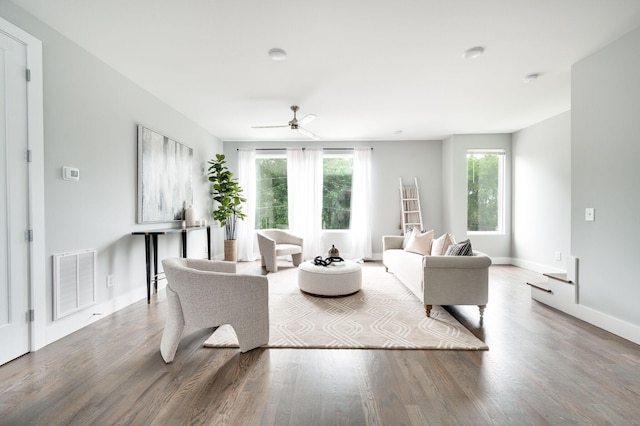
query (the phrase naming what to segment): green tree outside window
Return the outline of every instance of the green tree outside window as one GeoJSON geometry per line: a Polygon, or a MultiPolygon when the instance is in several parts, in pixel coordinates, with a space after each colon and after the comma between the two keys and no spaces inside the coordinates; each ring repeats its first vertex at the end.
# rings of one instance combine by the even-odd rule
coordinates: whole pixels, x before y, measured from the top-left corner
{"type": "Polygon", "coordinates": [[[474,232],[501,232],[502,224],[503,187],[502,178],[504,171],[504,152],[490,153],[469,151],[467,155],[467,230],[474,232]]]}
{"type": "MultiPolygon", "coordinates": [[[[288,229],[287,159],[283,157],[266,157],[256,159],[257,199],[255,228],[260,229],[277,228],[288,229]]],[[[334,230],[349,229],[351,206],[351,192],[353,165],[353,160],[351,156],[326,156],[323,160],[323,196],[322,223],[323,229],[334,230]]]]}

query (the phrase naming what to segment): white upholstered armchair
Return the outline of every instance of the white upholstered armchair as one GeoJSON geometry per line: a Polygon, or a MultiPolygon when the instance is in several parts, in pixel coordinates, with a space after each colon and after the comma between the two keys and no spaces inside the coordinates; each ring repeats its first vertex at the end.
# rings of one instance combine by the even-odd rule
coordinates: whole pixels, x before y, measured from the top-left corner
{"type": "Polygon", "coordinates": [[[298,266],[303,261],[303,239],[290,233],[290,232],[278,229],[265,229],[257,231],[258,242],[263,266],[270,272],[275,272],[278,270],[277,261],[278,256],[292,255],[293,266],[298,266]]]}
{"type": "Polygon", "coordinates": [[[228,324],[232,326],[237,336],[241,352],[246,352],[269,342],[268,281],[265,276],[236,274],[236,264],[232,262],[177,258],[169,258],[162,261],[167,280],[166,292],[168,305],[168,311],[161,343],[161,355],[166,363],[172,362],[179,344],[184,326],[193,326],[205,328],[228,324]]]}

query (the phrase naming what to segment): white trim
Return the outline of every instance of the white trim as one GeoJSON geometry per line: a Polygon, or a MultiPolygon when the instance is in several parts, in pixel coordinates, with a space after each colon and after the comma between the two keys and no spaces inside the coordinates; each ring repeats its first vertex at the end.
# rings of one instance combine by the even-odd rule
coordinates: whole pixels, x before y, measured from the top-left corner
{"type": "Polygon", "coordinates": [[[512,259],[508,257],[490,257],[493,265],[512,265],[512,259]]]}
{"type": "MultiPolygon", "coordinates": [[[[101,319],[122,309],[132,304],[146,299],[146,287],[139,287],[120,296],[92,306],[54,322],[47,328],[45,344],[50,344],[101,319]]],[[[166,287],[166,283],[158,282],[158,294],[152,295],[152,303],[154,303],[153,298],[158,296],[162,290],[166,287]]]]}
{"type": "MultiPolygon", "coordinates": [[[[555,291],[552,293],[546,293],[540,292],[532,288],[531,293],[531,297],[539,302],[552,307],[572,316],[637,344],[640,344],[640,327],[583,305],[577,304],[575,302],[574,290],[565,292],[555,291]]],[[[562,283],[560,284],[565,287],[571,287],[573,286],[562,283]]]]}
{"type": "Polygon", "coordinates": [[[43,70],[42,47],[41,41],[0,17],[0,31],[22,43],[26,46],[27,58],[27,66],[31,71],[31,79],[27,86],[27,94],[28,146],[31,152],[32,160],[29,164],[29,215],[30,227],[33,231],[34,238],[31,244],[30,259],[30,303],[34,313],[34,320],[30,325],[30,350],[36,350],[46,345],[46,309],[45,244],[44,159],[43,92],[43,70]]]}
{"type": "Polygon", "coordinates": [[[510,257],[510,261],[504,263],[509,263],[515,266],[532,271],[540,273],[565,273],[566,271],[562,269],[555,267],[539,263],[528,261],[523,259],[511,258],[510,257]]]}

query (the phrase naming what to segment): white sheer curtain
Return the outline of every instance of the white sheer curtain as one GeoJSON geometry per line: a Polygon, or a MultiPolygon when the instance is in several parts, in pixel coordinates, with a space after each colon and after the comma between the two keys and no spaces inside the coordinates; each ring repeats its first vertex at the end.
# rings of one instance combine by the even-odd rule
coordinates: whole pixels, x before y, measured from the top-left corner
{"type": "Polygon", "coordinates": [[[256,155],[255,150],[240,149],[238,153],[238,183],[243,190],[243,194],[247,201],[244,203],[242,211],[246,214],[246,219],[237,222],[237,250],[238,260],[253,261],[259,257],[256,252],[257,246],[255,232],[255,217],[257,196],[256,191],[256,155]]]}
{"type": "Polygon", "coordinates": [[[289,230],[293,233],[302,237],[304,242],[303,253],[304,259],[310,259],[323,253],[321,241],[322,223],[323,166],[322,148],[289,148],[287,152],[288,211],[289,230]]]}
{"type": "Polygon", "coordinates": [[[351,246],[350,255],[355,260],[372,259],[371,228],[371,147],[354,147],[351,205],[350,232],[351,246]]]}

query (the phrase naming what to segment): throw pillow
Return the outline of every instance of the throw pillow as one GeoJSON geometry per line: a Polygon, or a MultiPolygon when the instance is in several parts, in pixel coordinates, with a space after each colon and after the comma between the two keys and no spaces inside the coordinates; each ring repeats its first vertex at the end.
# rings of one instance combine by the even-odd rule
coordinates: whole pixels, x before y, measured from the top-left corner
{"type": "Polygon", "coordinates": [[[414,232],[407,245],[404,250],[408,251],[423,255],[429,255],[431,252],[431,248],[433,237],[434,232],[435,231],[431,230],[423,233],[414,232]]]}
{"type": "Polygon", "coordinates": [[[404,238],[402,245],[403,250],[407,245],[409,241],[414,233],[414,229],[412,228],[405,233],[404,238]]]}
{"type": "Polygon", "coordinates": [[[453,238],[450,233],[446,233],[439,237],[433,240],[431,251],[431,255],[444,255],[450,245],[454,244],[453,238]]]}
{"type": "Polygon", "coordinates": [[[473,252],[471,244],[469,239],[468,239],[456,244],[450,245],[445,254],[447,256],[473,256],[473,252]]]}

